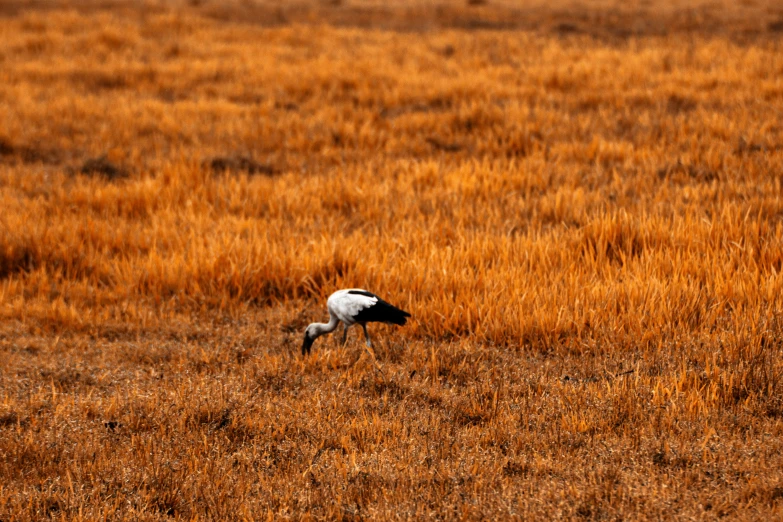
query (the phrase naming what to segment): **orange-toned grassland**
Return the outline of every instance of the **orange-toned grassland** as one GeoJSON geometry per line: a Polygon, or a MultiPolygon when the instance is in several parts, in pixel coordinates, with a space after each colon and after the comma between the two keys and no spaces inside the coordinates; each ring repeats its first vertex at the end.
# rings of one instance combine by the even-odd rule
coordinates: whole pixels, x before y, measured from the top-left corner
{"type": "Polygon", "coordinates": [[[712,519],[783,518],[783,44],[783,6],[771,1],[546,2],[469,1],[205,2],[5,2],[0,8],[0,520],[319,519],[712,519]],[[372,325],[379,373],[353,330],[344,348],[331,337],[319,338],[307,360],[298,353],[305,325],[325,318],[325,297],[342,287],[365,287],[414,314],[405,328],[372,325]]]}

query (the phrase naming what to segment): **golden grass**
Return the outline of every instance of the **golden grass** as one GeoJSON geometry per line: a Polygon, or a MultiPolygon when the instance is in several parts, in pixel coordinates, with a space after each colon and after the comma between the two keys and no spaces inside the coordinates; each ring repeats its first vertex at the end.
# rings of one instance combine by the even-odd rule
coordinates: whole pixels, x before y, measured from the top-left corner
{"type": "Polygon", "coordinates": [[[779,37],[783,12],[772,2],[623,4],[602,1],[589,10],[562,1],[519,8],[508,2],[382,5],[375,3],[176,3],[7,6],[0,31],[0,519],[449,518],[774,518],[783,515],[783,322],[783,199],[783,57],[779,37]],[[325,318],[325,296],[342,287],[366,287],[414,314],[406,328],[371,327],[386,380],[374,372],[353,331],[344,349],[327,337],[317,341],[310,359],[297,355],[305,325],[325,318]]]}

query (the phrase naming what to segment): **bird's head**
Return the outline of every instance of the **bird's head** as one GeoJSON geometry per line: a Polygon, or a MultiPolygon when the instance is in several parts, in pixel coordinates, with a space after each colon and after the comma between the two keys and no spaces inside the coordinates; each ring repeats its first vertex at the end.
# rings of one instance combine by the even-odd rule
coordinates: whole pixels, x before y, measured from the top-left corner
{"type": "Polygon", "coordinates": [[[311,324],[306,328],[302,348],[302,355],[306,355],[310,353],[311,347],[317,336],[314,326],[311,324]]]}

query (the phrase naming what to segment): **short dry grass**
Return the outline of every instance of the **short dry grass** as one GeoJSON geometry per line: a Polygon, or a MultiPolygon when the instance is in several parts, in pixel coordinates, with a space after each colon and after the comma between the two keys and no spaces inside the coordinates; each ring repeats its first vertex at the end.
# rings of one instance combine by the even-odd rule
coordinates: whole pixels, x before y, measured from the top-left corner
{"type": "Polygon", "coordinates": [[[628,519],[783,518],[783,122],[783,9],[775,2],[597,2],[588,9],[564,0],[515,6],[512,2],[383,3],[366,0],[280,4],[268,2],[41,2],[5,2],[0,16],[0,519],[407,519],[547,518],[628,519]],[[325,297],[340,287],[366,287],[414,314],[406,328],[373,326],[380,375],[353,331],[345,348],[327,336],[306,360],[299,355],[303,329],[310,321],[325,320],[325,297]]]}

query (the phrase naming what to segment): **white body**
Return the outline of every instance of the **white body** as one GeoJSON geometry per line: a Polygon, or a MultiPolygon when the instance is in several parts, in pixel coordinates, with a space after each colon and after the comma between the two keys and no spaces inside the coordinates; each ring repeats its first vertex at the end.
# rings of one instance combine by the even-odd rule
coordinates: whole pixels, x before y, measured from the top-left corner
{"type": "Polygon", "coordinates": [[[344,289],[335,292],[327,299],[327,307],[331,317],[336,318],[344,323],[347,327],[352,326],[357,323],[353,318],[362,310],[370,307],[376,304],[378,300],[376,297],[370,297],[362,295],[348,293],[351,291],[365,291],[360,289],[344,289]]]}

